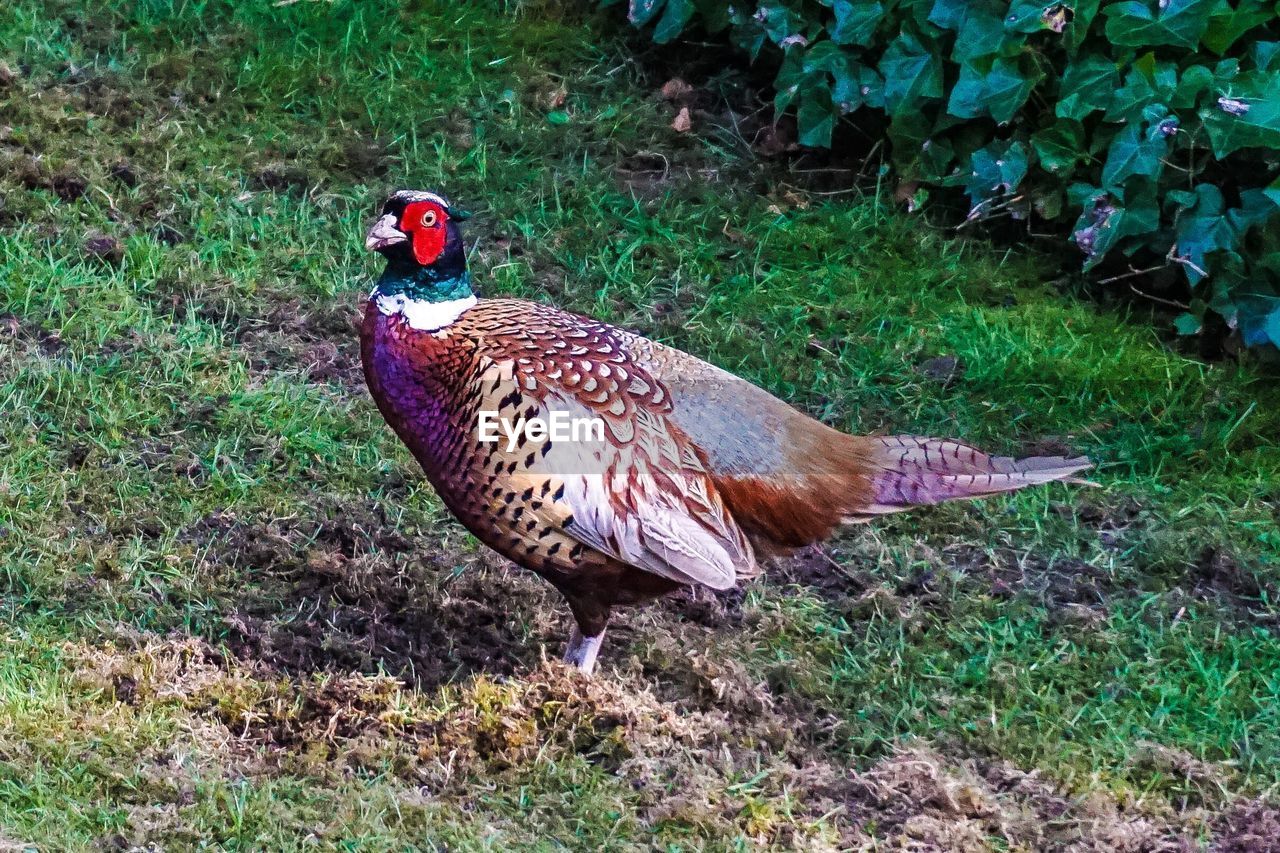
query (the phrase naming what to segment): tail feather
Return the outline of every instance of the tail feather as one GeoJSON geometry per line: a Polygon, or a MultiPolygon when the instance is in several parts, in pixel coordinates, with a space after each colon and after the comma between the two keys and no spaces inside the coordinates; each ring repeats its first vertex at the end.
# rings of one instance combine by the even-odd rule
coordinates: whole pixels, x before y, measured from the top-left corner
{"type": "Polygon", "coordinates": [[[867,437],[871,467],[871,500],[856,510],[856,515],[875,515],[902,511],[912,507],[959,499],[975,498],[1055,481],[1088,483],[1072,475],[1093,467],[1088,457],[1032,457],[1018,460],[1008,457],[993,457],[958,441],[912,436],[867,437]]]}

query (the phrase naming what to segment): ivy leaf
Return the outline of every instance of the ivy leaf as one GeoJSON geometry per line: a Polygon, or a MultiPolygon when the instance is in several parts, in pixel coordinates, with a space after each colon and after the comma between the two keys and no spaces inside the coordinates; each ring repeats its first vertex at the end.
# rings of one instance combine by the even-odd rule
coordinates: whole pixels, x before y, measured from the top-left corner
{"type": "Polygon", "coordinates": [[[1270,343],[1280,347],[1280,298],[1260,295],[1240,300],[1241,314],[1240,327],[1243,343],[1254,346],[1270,343]]]}
{"type": "Polygon", "coordinates": [[[948,138],[944,136],[935,139],[925,139],[920,146],[920,161],[927,169],[931,180],[937,180],[939,176],[944,175],[956,158],[954,147],[948,138]]]}
{"type": "Polygon", "coordinates": [[[1073,4],[1073,17],[1065,29],[1063,42],[1069,56],[1073,56],[1088,36],[1093,22],[1098,12],[1101,0],[1076,0],[1073,4]]]}
{"type": "Polygon", "coordinates": [[[666,0],[630,0],[628,17],[631,23],[636,26],[643,26],[649,23],[661,10],[666,0]]]}
{"type": "Polygon", "coordinates": [[[1130,124],[1120,130],[1111,145],[1101,173],[1102,186],[1109,188],[1120,188],[1130,176],[1139,175],[1153,179],[1158,178],[1163,166],[1161,159],[1168,151],[1168,142],[1158,125],[1154,125],[1146,133],[1139,124],[1130,124]]]}
{"type": "Polygon", "coordinates": [[[1185,336],[1198,334],[1201,330],[1203,326],[1203,322],[1202,318],[1189,312],[1183,312],[1174,319],[1173,324],[1178,334],[1185,336]]]}
{"type": "Polygon", "coordinates": [[[766,5],[762,4],[754,17],[761,22],[768,38],[776,44],[781,44],[789,37],[799,32],[803,27],[803,20],[798,12],[785,5],[766,5]]]}
{"type": "Polygon", "coordinates": [[[1070,3],[1062,2],[1043,2],[1043,0],[1015,0],[1004,19],[1003,26],[1007,31],[1026,34],[1047,30],[1062,33],[1068,23],[1068,13],[1074,14],[1070,3]]]}
{"type": "MultiPolygon", "coordinates": [[[[830,40],[822,40],[811,46],[807,50],[794,52],[801,57],[803,70],[807,73],[822,72],[829,72],[834,73],[836,67],[845,62],[849,57],[848,53],[830,40]]],[[[794,53],[788,50],[788,56],[794,53]]]]}
{"type": "Polygon", "coordinates": [[[1247,31],[1258,25],[1274,19],[1275,11],[1267,8],[1261,0],[1238,0],[1236,7],[1232,8],[1228,3],[1222,2],[1210,15],[1202,39],[1203,45],[1218,56],[1222,55],[1247,31]]]}
{"type": "Polygon", "coordinates": [[[1209,14],[1214,5],[1212,0],[1160,0],[1153,11],[1150,3],[1128,0],[1110,6],[1103,11],[1107,17],[1105,35],[1112,44],[1121,46],[1142,47],[1170,45],[1192,50],[1196,48],[1208,24],[1209,14]]]}
{"type": "Polygon", "coordinates": [[[1014,193],[1027,174],[1028,164],[1028,152],[1025,144],[1018,141],[992,143],[973,152],[967,172],[960,172],[948,178],[945,183],[952,186],[958,185],[963,186],[973,205],[969,215],[974,218],[980,215],[982,205],[989,200],[1014,193]]]}
{"type": "Polygon", "coordinates": [[[821,88],[827,95],[827,100],[838,114],[846,114],[866,105],[875,108],[884,108],[883,82],[875,70],[854,60],[848,51],[842,49],[829,40],[824,40],[805,50],[788,50],[774,82],[775,93],[774,112],[781,113],[811,88],[821,88]]]}
{"type": "Polygon", "coordinates": [[[1213,252],[1234,247],[1237,241],[1237,233],[1223,213],[1224,199],[1221,191],[1214,185],[1202,183],[1195,186],[1194,193],[1180,193],[1178,198],[1185,203],[1185,196],[1192,196],[1191,202],[1177,215],[1175,253],[1186,262],[1183,267],[1189,281],[1194,285],[1200,282],[1209,271],[1207,256],[1213,252]]]}
{"type": "Polygon", "coordinates": [[[1007,5],[996,0],[935,0],[928,14],[928,21],[941,28],[958,32],[962,30],[972,16],[991,16],[1000,17],[1007,5]]]}
{"type": "Polygon", "coordinates": [[[1266,191],[1258,189],[1250,189],[1240,193],[1241,206],[1227,210],[1225,217],[1226,223],[1233,235],[1234,244],[1242,244],[1246,235],[1254,226],[1265,226],[1272,221],[1280,208],[1276,201],[1272,199],[1266,191]]]}
{"type": "Polygon", "coordinates": [[[941,65],[937,53],[927,48],[913,35],[904,31],[891,42],[880,61],[879,70],[885,82],[884,95],[887,109],[892,117],[908,111],[918,111],[920,100],[928,98],[941,98],[943,93],[941,65]]]}
{"type": "Polygon", "coordinates": [[[661,45],[669,42],[680,34],[691,19],[695,11],[693,0],[666,0],[665,10],[654,31],[653,40],[661,45]]]}
{"type": "Polygon", "coordinates": [[[1100,55],[1089,54],[1068,65],[1061,85],[1059,98],[1054,113],[1059,117],[1079,120],[1104,107],[1105,103],[1098,96],[1098,92],[1113,92],[1120,86],[1120,80],[1115,62],[1100,55]]]}
{"type": "Polygon", "coordinates": [[[729,17],[733,25],[731,39],[735,45],[748,53],[753,62],[767,40],[781,46],[789,37],[798,34],[803,27],[803,21],[798,12],[785,5],[770,5],[761,5],[754,14],[748,14],[733,6],[729,7],[729,17]]]}
{"type": "Polygon", "coordinates": [[[884,82],[874,69],[849,59],[832,69],[831,99],[841,113],[849,113],[864,105],[876,109],[884,109],[884,82]]]}
{"type": "Polygon", "coordinates": [[[1107,121],[1135,121],[1145,109],[1155,103],[1169,101],[1174,97],[1179,83],[1176,68],[1173,63],[1157,61],[1153,53],[1149,53],[1137,59],[1125,77],[1125,84],[1113,93],[1105,117],[1107,121]]]}
{"type": "Polygon", "coordinates": [[[1277,177],[1267,188],[1261,191],[1276,205],[1280,207],[1280,177],[1277,177]]]}
{"type": "Polygon", "coordinates": [[[1046,220],[1057,220],[1061,214],[1064,202],[1064,193],[1059,189],[1046,189],[1042,188],[1037,190],[1033,197],[1033,208],[1038,216],[1046,220]]]}
{"type": "Polygon", "coordinates": [[[921,167],[928,167],[928,162],[923,160],[918,154],[934,132],[936,123],[932,117],[922,110],[905,110],[891,117],[888,136],[892,143],[891,147],[894,164],[898,169],[903,180],[922,178],[932,181],[941,179],[941,174],[927,172],[921,175],[921,167]]]}
{"type": "Polygon", "coordinates": [[[815,86],[805,90],[801,98],[797,114],[798,140],[801,145],[812,147],[830,147],[832,134],[837,113],[832,103],[829,90],[821,86],[815,86]]]}
{"type": "Polygon", "coordinates": [[[837,45],[869,46],[876,29],[884,13],[884,6],[879,2],[851,2],[851,0],[834,0],[833,7],[835,18],[828,26],[831,38],[837,45]]]}
{"type": "Polygon", "coordinates": [[[1073,227],[1072,238],[1086,255],[1084,269],[1090,269],[1124,238],[1148,234],[1157,230],[1159,225],[1159,210],[1155,204],[1153,186],[1148,185],[1133,193],[1127,205],[1116,195],[1103,189],[1085,184],[1073,184],[1068,191],[1069,199],[1082,207],[1082,213],[1073,227]]]}
{"type": "Polygon", "coordinates": [[[936,0],[928,17],[929,22],[941,28],[954,31],[956,35],[951,57],[958,62],[981,56],[1000,53],[1009,39],[1004,27],[1003,13],[1007,7],[1005,3],[998,3],[991,0],[936,0]]]}
{"type": "Polygon", "coordinates": [[[1239,306],[1237,300],[1233,295],[1242,281],[1242,276],[1220,273],[1215,278],[1211,285],[1211,292],[1208,304],[1209,309],[1217,313],[1225,319],[1229,328],[1234,329],[1238,328],[1239,320],[1239,306]]]}
{"type": "Polygon", "coordinates": [[[766,35],[762,22],[753,15],[743,13],[737,6],[729,6],[728,11],[731,25],[730,40],[738,48],[748,54],[750,60],[754,62],[757,58],[766,40],[766,35]]]}
{"type": "Polygon", "coordinates": [[[1044,168],[1051,173],[1065,177],[1073,171],[1077,163],[1087,158],[1084,141],[1084,129],[1080,122],[1072,119],[1060,119],[1048,127],[1034,133],[1030,139],[1032,147],[1044,168]]]}
{"type": "Polygon", "coordinates": [[[1214,85],[1223,88],[1230,85],[1233,80],[1240,74],[1240,59],[1232,57],[1221,60],[1216,64],[1213,70],[1213,79],[1214,85]]]}
{"type": "Polygon", "coordinates": [[[1202,108],[1199,114],[1205,125],[1214,155],[1220,159],[1241,148],[1253,147],[1274,149],[1280,146],[1280,72],[1246,72],[1238,75],[1215,102],[1202,108]]]}
{"type": "Polygon", "coordinates": [[[1276,305],[1263,321],[1261,325],[1262,330],[1268,337],[1272,345],[1276,346],[1280,346],[1280,300],[1275,300],[1276,305]]]}
{"type": "Polygon", "coordinates": [[[1274,41],[1257,41],[1252,47],[1250,54],[1257,69],[1261,71],[1280,70],[1280,42],[1274,41]]]}
{"type": "Polygon", "coordinates": [[[1193,109],[1197,104],[1202,93],[1209,88],[1213,81],[1213,73],[1204,65],[1193,65],[1184,69],[1179,77],[1178,82],[1170,99],[1170,106],[1179,109],[1193,109]]]}
{"type": "Polygon", "coordinates": [[[775,113],[780,114],[786,111],[799,95],[801,87],[807,82],[809,74],[805,67],[802,51],[794,50],[786,53],[774,82],[775,95],[774,100],[774,107],[775,113]]]}
{"type": "Polygon", "coordinates": [[[953,89],[947,108],[953,115],[963,118],[975,118],[989,114],[998,124],[1010,121],[1029,96],[1040,76],[1024,73],[1013,60],[996,59],[985,73],[979,66],[969,62],[962,63],[959,78],[953,89]]]}

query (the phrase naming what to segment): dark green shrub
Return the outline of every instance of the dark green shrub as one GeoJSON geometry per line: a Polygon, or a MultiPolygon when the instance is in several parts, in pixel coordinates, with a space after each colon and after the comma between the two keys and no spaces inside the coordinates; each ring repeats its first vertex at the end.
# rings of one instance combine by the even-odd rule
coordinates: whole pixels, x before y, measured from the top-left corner
{"type": "Polygon", "coordinates": [[[758,6],[719,0],[630,0],[629,19],[666,43],[694,24],[711,33],[723,32],[753,60],[767,53],[780,63],[775,82],[777,111],[795,109],[802,145],[829,146],[838,119],[861,109],[884,112],[893,164],[901,181],[963,189],[972,204],[970,218],[1035,215],[1060,226],[1084,253],[1086,270],[1117,254],[1149,268],[1180,267],[1194,293],[1191,309],[1176,320],[1180,332],[1197,332],[1207,310],[1216,312],[1250,344],[1280,344],[1280,7],[1272,0],[1071,0],[1053,3],[998,0],[769,0],[758,6]]]}

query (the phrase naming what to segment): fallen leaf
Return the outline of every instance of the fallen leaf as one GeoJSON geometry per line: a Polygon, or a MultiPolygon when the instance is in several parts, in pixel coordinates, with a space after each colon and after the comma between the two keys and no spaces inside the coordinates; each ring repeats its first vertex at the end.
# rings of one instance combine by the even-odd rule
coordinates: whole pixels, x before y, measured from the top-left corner
{"type": "Polygon", "coordinates": [[[792,191],[788,190],[783,192],[782,199],[789,207],[803,210],[808,209],[810,205],[808,199],[802,195],[792,191]]]}
{"type": "Polygon", "coordinates": [[[680,111],[671,125],[674,130],[680,133],[689,132],[692,128],[692,121],[690,111],[687,107],[683,107],[680,111]]]}
{"type": "Polygon", "coordinates": [[[665,100],[674,101],[693,92],[693,87],[682,79],[678,78],[672,78],[663,85],[661,91],[661,95],[665,100]]]}
{"type": "Polygon", "coordinates": [[[544,94],[544,103],[547,110],[555,110],[563,107],[567,99],[567,90],[561,87],[544,94]]]}
{"type": "Polygon", "coordinates": [[[919,181],[908,180],[899,183],[894,192],[894,200],[900,203],[907,203],[912,199],[919,187],[919,181]]]}

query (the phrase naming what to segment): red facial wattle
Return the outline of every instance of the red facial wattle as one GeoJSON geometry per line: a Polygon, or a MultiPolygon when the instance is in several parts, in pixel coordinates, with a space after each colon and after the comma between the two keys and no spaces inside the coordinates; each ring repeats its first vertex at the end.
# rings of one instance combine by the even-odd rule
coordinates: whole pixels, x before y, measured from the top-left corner
{"type": "Polygon", "coordinates": [[[434,263],[440,256],[444,249],[447,238],[445,224],[447,215],[441,206],[431,202],[424,201],[408,204],[401,217],[400,230],[410,236],[415,259],[424,266],[434,263]]]}

